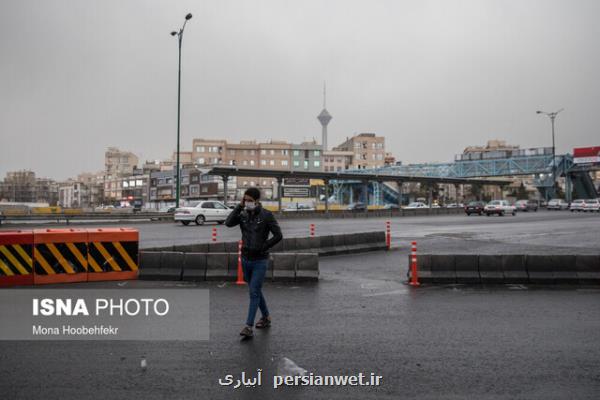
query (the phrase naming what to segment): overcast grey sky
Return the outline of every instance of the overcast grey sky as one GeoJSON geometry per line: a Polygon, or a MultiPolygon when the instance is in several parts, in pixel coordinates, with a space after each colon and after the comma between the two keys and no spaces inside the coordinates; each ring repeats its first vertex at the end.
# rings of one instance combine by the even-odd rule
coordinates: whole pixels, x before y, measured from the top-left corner
{"type": "Polygon", "coordinates": [[[320,140],[320,125],[316,118],[322,107],[322,84],[327,81],[327,105],[333,119],[329,126],[329,143],[333,146],[354,133],[371,132],[386,136],[386,147],[402,162],[447,161],[467,147],[496,137],[526,147],[550,145],[550,122],[534,110],[567,109],[557,119],[557,148],[561,153],[577,146],[600,145],[597,117],[600,110],[600,1],[546,0],[394,1],[272,0],[144,1],[122,0],[1,0],[0,13],[0,177],[8,170],[28,168],[40,175],[63,179],[84,171],[102,170],[105,147],[115,146],[136,152],[142,159],[166,158],[174,151],[176,135],[177,41],[168,33],[180,26],[187,11],[195,15],[186,28],[183,47],[182,150],[191,150],[191,138],[258,139],[281,139],[297,142],[314,137],[320,140]]]}

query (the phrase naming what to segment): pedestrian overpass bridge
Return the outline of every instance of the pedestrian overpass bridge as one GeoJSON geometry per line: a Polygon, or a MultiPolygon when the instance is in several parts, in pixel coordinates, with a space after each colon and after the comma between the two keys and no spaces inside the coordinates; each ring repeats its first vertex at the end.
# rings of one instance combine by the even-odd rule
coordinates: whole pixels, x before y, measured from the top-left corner
{"type": "MultiPolygon", "coordinates": [[[[534,175],[534,183],[544,198],[548,199],[556,196],[552,180],[553,158],[552,154],[539,154],[537,155],[523,155],[512,157],[472,160],[458,160],[454,162],[442,163],[430,163],[388,166],[372,169],[355,169],[347,171],[354,174],[373,174],[436,178],[494,178],[530,175],[534,175]]],[[[565,190],[566,200],[570,201],[575,193],[578,198],[598,198],[598,193],[588,172],[599,167],[575,165],[571,154],[555,156],[556,174],[565,178],[565,190]]],[[[373,182],[369,187],[369,192],[376,203],[380,199],[387,203],[398,203],[398,189],[390,184],[373,182]]],[[[360,181],[353,182],[345,181],[339,183],[336,192],[342,194],[346,188],[342,186],[361,185],[360,181]]]]}

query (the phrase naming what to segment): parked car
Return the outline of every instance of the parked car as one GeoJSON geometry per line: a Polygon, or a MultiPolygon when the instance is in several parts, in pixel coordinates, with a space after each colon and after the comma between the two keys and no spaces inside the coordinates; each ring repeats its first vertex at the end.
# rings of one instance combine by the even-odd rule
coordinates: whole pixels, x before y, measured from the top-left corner
{"type": "Polygon", "coordinates": [[[215,221],[221,224],[225,221],[228,215],[233,211],[220,201],[201,201],[186,207],[180,207],[175,210],[174,220],[180,222],[184,225],[188,226],[191,222],[195,222],[198,225],[202,225],[206,222],[211,221],[215,221]]]}
{"type": "Polygon", "coordinates": [[[162,207],[157,211],[160,213],[174,213],[176,209],[177,208],[173,206],[171,207],[166,206],[168,207],[162,207]]]}
{"type": "Polygon", "coordinates": [[[294,203],[296,204],[291,204],[284,209],[282,210],[285,212],[310,211],[315,211],[315,208],[309,205],[305,204],[294,203]]]}
{"type": "Polygon", "coordinates": [[[515,204],[516,211],[533,211],[537,212],[538,208],[538,202],[534,200],[518,200],[515,204]]]}
{"type": "Polygon", "coordinates": [[[472,214],[482,215],[485,207],[486,203],[481,201],[474,201],[470,202],[464,207],[465,213],[469,216],[472,214]]]}
{"type": "Polygon", "coordinates": [[[464,204],[460,203],[450,203],[445,206],[447,208],[464,208],[464,204]]]}
{"type": "Polygon", "coordinates": [[[573,200],[569,207],[569,210],[572,212],[576,211],[581,212],[585,203],[585,200],[583,199],[575,199],[577,200],[573,200]]]}
{"type": "Polygon", "coordinates": [[[413,202],[408,205],[409,206],[403,207],[406,209],[417,209],[428,208],[428,207],[425,203],[421,202],[413,202]]]}
{"type": "Polygon", "coordinates": [[[582,208],[584,212],[600,212],[600,200],[598,199],[586,199],[582,208]]]}
{"type": "Polygon", "coordinates": [[[388,210],[395,210],[400,208],[397,204],[391,203],[389,203],[384,205],[383,209],[388,210]]]}
{"type": "Polygon", "coordinates": [[[516,210],[515,206],[510,204],[507,200],[491,200],[484,208],[484,213],[488,216],[495,214],[500,216],[504,216],[505,214],[509,214],[516,215],[516,210]]]}
{"type": "Polygon", "coordinates": [[[569,208],[569,203],[562,199],[552,199],[548,202],[547,206],[547,210],[565,210],[569,208]]]}
{"type": "Polygon", "coordinates": [[[347,208],[348,211],[365,211],[366,209],[365,203],[357,202],[355,203],[351,203],[347,208]]]}

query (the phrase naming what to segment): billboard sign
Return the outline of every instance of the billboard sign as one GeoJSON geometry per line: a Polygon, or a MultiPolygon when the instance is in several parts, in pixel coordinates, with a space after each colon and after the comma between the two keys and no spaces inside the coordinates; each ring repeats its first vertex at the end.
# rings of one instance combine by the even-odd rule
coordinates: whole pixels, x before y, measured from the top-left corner
{"type": "Polygon", "coordinates": [[[284,186],[310,186],[310,179],[308,178],[297,178],[293,177],[295,178],[284,178],[283,183],[284,186]]]}
{"type": "Polygon", "coordinates": [[[283,197],[298,198],[306,198],[310,197],[310,188],[308,187],[297,187],[284,186],[282,187],[283,191],[283,197]]]}
{"type": "Polygon", "coordinates": [[[574,147],[573,151],[574,164],[600,164],[600,146],[591,147],[575,148],[574,147]]]}

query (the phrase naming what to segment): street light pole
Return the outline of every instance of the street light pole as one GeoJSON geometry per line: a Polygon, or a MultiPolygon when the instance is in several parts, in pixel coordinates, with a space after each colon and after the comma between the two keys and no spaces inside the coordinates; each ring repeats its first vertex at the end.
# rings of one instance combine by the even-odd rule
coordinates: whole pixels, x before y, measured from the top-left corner
{"type": "Polygon", "coordinates": [[[550,118],[551,122],[552,136],[552,178],[553,188],[557,187],[556,186],[556,175],[555,140],[555,119],[558,114],[565,109],[562,108],[557,111],[553,112],[549,112],[541,111],[539,110],[535,112],[538,114],[542,114],[546,115],[550,118]]]}
{"type": "Polygon", "coordinates": [[[187,22],[189,20],[192,18],[192,14],[188,13],[185,18],[184,23],[180,30],[171,32],[171,36],[178,36],[178,87],[177,114],[177,138],[176,161],[175,180],[176,178],[176,206],[178,209],[180,202],[180,185],[181,181],[180,176],[180,105],[181,83],[181,59],[182,41],[184,29],[187,22]]]}

